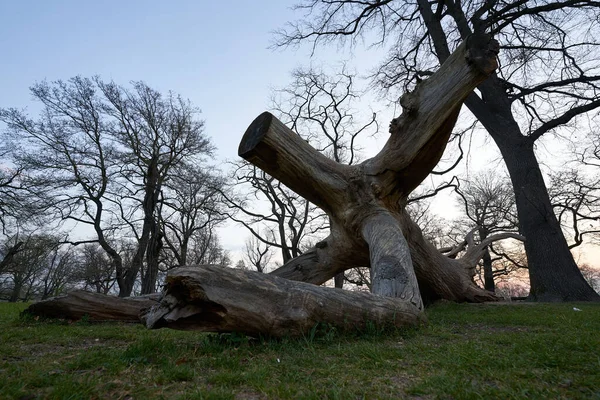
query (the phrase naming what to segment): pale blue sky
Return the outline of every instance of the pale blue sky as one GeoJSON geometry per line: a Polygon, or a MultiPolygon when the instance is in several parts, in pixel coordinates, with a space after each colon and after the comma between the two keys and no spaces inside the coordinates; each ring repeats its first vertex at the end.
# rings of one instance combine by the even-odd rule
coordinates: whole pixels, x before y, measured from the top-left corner
{"type": "Polygon", "coordinates": [[[143,80],[160,91],[172,90],[188,98],[203,111],[208,134],[213,137],[221,157],[234,158],[239,138],[252,119],[267,107],[270,88],[286,84],[291,69],[307,60],[306,51],[275,51],[267,49],[272,38],[271,32],[293,17],[289,2],[271,0],[218,2],[212,1],[61,1],[0,0],[0,107],[26,107],[35,111],[27,88],[35,81],[65,79],[77,75],[90,76],[97,75],[124,85],[133,80],[143,80]]]}
{"type": "MultiPolygon", "coordinates": [[[[171,90],[188,98],[202,110],[202,117],[206,122],[206,133],[214,139],[219,161],[237,158],[237,148],[243,132],[252,120],[268,107],[270,89],[286,85],[290,79],[290,73],[295,67],[311,64],[333,64],[351,57],[348,53],[330,49],[319,51],[311,60],[309,48],[272,50],[268,48],[274,36],[272,32],[300,16],[290,8],[295,1],[262,0],[258,1],[148,1],[0,0],[0,107],[26,107],[34,116],[38,108],[32,101],[28,88],[36,81],[66,79],[76,75],[89,76],[97,75],[124,85],[133,80],[143,80],[151,86],[163,92],[171,90]]],[[[355,53],[350,64],[364,73],[380,59],[373,54],[381,49],[355,53]]],[[[247,232],[228,228],[222,240],[231,251],[241,249],[247,232]]]]}

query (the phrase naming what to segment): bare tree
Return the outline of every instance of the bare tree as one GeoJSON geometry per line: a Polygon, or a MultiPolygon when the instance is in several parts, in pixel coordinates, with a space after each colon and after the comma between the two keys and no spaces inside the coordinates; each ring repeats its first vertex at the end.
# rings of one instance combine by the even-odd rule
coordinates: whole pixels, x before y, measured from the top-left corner
{"type": "Polygon", "coordinates": [[[98,242],[110,257],[114,265],[120,296],[130,295],[138,275],[141,271],[144,293],[154,291],[164,232],[159,223],[159,198],[164,183],[170,176],[172,168],[179,165],[198,165],[213,149],[203,132],[203,122],[197,118],[198,110],[187,101],[171,93],[165,97],[142,82],[132,82],[132,90],[94,78],[75,77],[66,82],[38,83],[30,89],[35,98],[45,106],[37,122],[28,118],[23,112],[13,109],[0,109],[0,120],[8,125],[7,135],[12,147],[11,156],[23,169],[22,182],[47,212],[52,211],[57,219],[92,226],[97,237],[90,240],[68,241],[74,244],[98,242]],[[126,265],[116,247],[117,229],[122,236],[124,227],[130,228],[139,243],[132,261],[126,265]]]}
{"type": "Polygon", "coordinates": [[[580,265],[580,269],[584,277],[590,285],[596,292],[600,293],[600,269],[587,264],[580,265]]]}
{"type": "Polygon", "coordinates": [[[465,103],[496,142],[506,164],[513,186],[519,218],[520,232],[529,239],[525,243],[531,280],[530,299],[552,301],[600,299],[584,280],[570,252],[553,210],[534,150],[537,140],[576,120],[578,116],[600,107],[599,69],[600,3],[593,1],[453,1],[429,2],[425,0],[406,2],[377,0],[361,2],[306,0],[297,7],[304,11],[304,18],[279,32],[276,45],[292,45],[307,41],[317,45],[338,39],[355,41],[373,29],[378,33],[377,44],[390,44],[390,54],[373,78],[385,90],[401,87],[408,88],[446,60],[460,41],[469,39],[473,33],[489,33],[500,39],[500,69],[477,88],[479,93],[472,93],[465,103]]]}
{"type": "Polygon", "coordinates": [[[114,265],[100,246],[94,243],[83,244],[77,253],[77,259],[76,263],[78,267],[76,273],[77,279],[83,283],[85,290],[92,290],[97,293],[108,294],[113,288],[116,282],[114,265]]]}
{"type": "Polygon", "coordinates": [[[192,265],[197,265],[210,264],[224,266],[230,266],[231,262],[230,256],[228,251],[224,249],[218,236],[212,228],[206,228],[195,233],[192,241],[193,245],[189,249],[189,259],[192,265]]]}
{"type": "Polygon", "coordinates": [[[37,296],[43,299],[65,293],[69,289],[75,286],[75,270],[76,266],[75,257],[75,253],[73,247],[68,245],[61,245],[59,240],[56,240],[57,244],[51,251],[47,258],[42,272],[38,278],[38,291],[37,296]]]}
{"type": "MultiPolygon", "coordinates": [[[[490,235],[501,232],[515,232],[518,228],[518,222],[514,199],[514,195],[509,181],[500,177],[496,172],[486,171],[476,175],[462,185],[456,188],[456,192],[459,196],[465,215],[469,221],[467,226],[463,226],[463,232],[470,231],[474,225],[479,241],[485,241],[490,235]]],[[[486,290],[495,292],[493,260],[488,247],[486,247],[482,258],[484,286],[486,290]]]]}
{"type": "Polygon", "coordinates": [[[103,107],[96,94],[96,89],[93,80],[77,77],[66,82],[56,81],[51,84],[46,82],[36,84],[30,88],[33,97],[44,106],[39,120],[34,121],[17,109],[0,109],[0,120],[6,123],[8,128],[6,135],[13,145],[12,155],[27,173],[21,174],[24,184],[46,212],[60,220],[73,222],[93,227],[97,241],[111,258],[120,280],[125,273],[121,256],[107,237],[107,232],[113,227],[106,215],[111,213],[106,208],[109,202],[107,189],[110,181],[118,171],[113,159],[114,149],[106,121],[101,116],[103,107]]]}
{"type": "Polygon", "coordinates": [[[569,235],[569,248],[571,249],[581,245],[586,238],[597,241],[600,230],[600,190],[600,179],[587,177],[581,170],[573,169],[558,171],[550,175],[549,190],[550,197],[558,219],[563,229],[569,235]]]}
{"type": "Polygon", "coordinates": [[[244,163],[239,163],[233,173],[234,185],[238,188],[232,188],[231,195],[223,194],[226,200],[230,210],[227,214],[232,220],[241,224],[254,236],[266,245],[280,250],[283,261],[286,262],[303,253],[302,241],[307,237],[321,229],[322,217],[311,204],[290,190],[274,178],[257,168],[244,163]]]}
{"type": "MultiPolygon", "coordinates": [[[[4,270],[4,274],[9,276],[10,284],[10,294],[7,301],[15,302],[20,300],[27,301],[36,297],[44,299],[63,292],[67,285],[73,281],[73,273],[72,252],[67,248],[61,247],[59,238],[50,235],[38,234],[32,234],[23,239],[22,249],[13,257],[4,270]]],[[[3,243],[3,247],[12,247],[11,240],[3,243]]]]}
{"type": "Polygon", "coordinates": [[[256,236],[252,235],[246,240],[245,245],[245,257],[249,264],[253,267],[259,272],[262,273],[266,272],[266,268],[270,262],[273,255],[273,251],[269,245],[262,242],[256,236]]]}
{"type": "Polygon", "coordinates": [[[175,258],[175,265],[186,265],[201,262],[207,258],[212,242],[218,240],[215,229],[226,218],[223,214],[223,204],[220,194],[224,192],[224,180],[219,176],[210,174],[207,170],[184,166],[177,169],[176,173],[165,184],[162,202],[163,206],[161,223],[165,232],[164,241],[175,258]],[[194,249],[194,260],[188,260],[188,255],[190,248],[194,249]]]}
{"type": "Polygon", "coordinates": [[[123,216],[127,215],[126,222],[132,230],[138,242],[138,249],[132,261],[132,272],[127,278],[125,283],[128,290],[132,286],[138,271],[142,273],[142,294],[153,293],[156,288],[159,258],[164,233],[159,224],[159,210],[160,194],[173,169],[180,165],[198,165],[207,156],[211,154],[212,145],[204,133],[204,122],[196,117],[200,111],[181,97],[169,92],[166,97],[142,82],[133,82],[133,91],[111,83],[97,82],[108,102],[105,111],[117,121],[112,127],[112,132],[118,144],[117,158],[121,163],[119,190],[124,193],[118,201],[123,216]],[[134,210],[141,210],[141,221],[131,217],[135,215],[134,210]]]}
{"type": "Polygon", "coordinates": [[[30,217],[32,207],[26,203],[26,190],[22,185],[22,179],[23,167],[10,164],[11,158],[11,152],[5,142],[0,147],[0,178],[0,232],[7,235],[9,226],[15,226],[20,222],[26,220],[30,217]]]}

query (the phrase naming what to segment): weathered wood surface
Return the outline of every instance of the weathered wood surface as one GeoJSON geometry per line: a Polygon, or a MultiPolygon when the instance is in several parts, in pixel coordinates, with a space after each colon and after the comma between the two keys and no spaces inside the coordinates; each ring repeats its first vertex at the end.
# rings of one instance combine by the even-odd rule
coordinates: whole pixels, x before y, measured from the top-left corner
{"type": "Polygon", "coordinates": [[[306,335],[317,323],[326,323],[340,329],[361,330],[369,325],[405,327],[419,324],[425,320],[420,308],[404,300],[361,292],[355,292],[292,281],[261,273],[210,265],[194,267],[181,267],[168,272],[164,294],[159,304],[146,312],[143,317],[147,328],[168,328],[214,332],[241,332],[252,336],[263,335],[278,337],[306,335]]]}
{"type": "Polygon", "coordinates": [[[368,217],[363,225],[363,237],[369,248],[370,258],[372,286],[372,293],[384,296],[398,298],[408,301],[420,309],[424,308],[410,254],[410,250],[397,221],[386,212],[368,217]]]}
{"type": "Polygon", "coordinates": [[[140,315],[141,311],[151,307],[156,304],[160,296],[158,293],[150,295],[137,297],[123,298],[79,290],[74,290],[65,295],[55,297],[35,303],[28,307],[24,312],[37,316],[74,320],[79,320],[85,316],[94,321],[107,321],[140,322],[140,315]]]}
{"type": "MultiPolygon", "coordinates": [[[[401,227],[403,235],[406,239],[423,301],[428,304],[440,299],[462,302],[477,302],[496,301],[500,298],[474,284],[472,278],[475,257],[472,252],[467,251],[464,258],[456,259],[447,257],[438,251],[435,246],[426,240],[417,224],[404,211],[394,215],[401,227]]],[[[347,244],[339,248],[336,241],[331,248],[327,243],[334,240],[330,237],[301,256],[292,260],[270,274],[288,279],[312,283],[319,285],[329,280],[336,274],[349,268],[369,265],[368,253],[364,247],[347,244]]],[[[495,238],[504,238],[504,234],[495,238]]]]}
{"type": "MultiPolygon", "coordinates": [[[[444,256],[430,243],[424,239],[420,229],[410,218],[405,209],[408,196],[440,160],[464,100],[496,67],[497,42],[486,35],[474,35],[459,46],[438,71],[401,98],[403,113],[390,124],[390,138],[378,155],[357,165],[349,166],[338,164],[322,155],[269,113],[263,113],[249,126],[240,144],[239,154],[324,210],[330,218],[331,234],[309,251],[268,275],[214,266],[186,267],[169,271],[164,295],[159,303],[143,314],[143,322],[150,328],[166,327],[216,332],[241,332],[253,335],[291,336],[305,334],[317,323],[324,322],[341,328],[359,329],[371,323],[404,326],[414,325],[423,320],[422,302],[443,298],[455,301],[488,301],[498,298],[474,284],[471,276],[473,259],[477,258],[478,248],[468,251],[464,262],[444,256]],[[373,289],[384,296],[315,286],[350,268],[369,265],[373,270],[373,289]]],[[[93,319],[135,320],[140,310],[148,305],[148,301],[142,306],[136,300],[92,297],[82,302],[86,295],[76,293],[54,302],[55,308],[41,302],[31,307],[34,312],[65,318],[76,318],[87,314],[93,319]]]]}
{"type": "MultiPolygon", "coordinates": [[[[376,156],[357,165],[342,165],[326,158],[269,113],[263,113],[249,126],[239,146],[239,155],[260,168],[323,209],[330,218],[331,234],[305,255],[292,260],[272,274],[285,278],[320,284],[347,269],[358,266],[373,266],[374,252],[380,251],[383,245],[368,239],[369,220],[377,215],[387,215],[386,226],[398,224],[410,251],[412,266],[406,260],[395,264],[404,271],[415,269],[406,275],[396,270],[394,279],[390,280],[390,275],[374,274],[373,287],[381,287],[378,280],[385,279],[387,287],[399,294],[420,291],[428,301],[443,298],[458,301],[483,301],[497,299],[494,295],[477,287],[470,277],[471,269],[458,261],[445,257],[423,238],[420,230],[404,211],[408,196],[425,178],[440,160],[463,103],[467,96],[497,68],[498,43],[486,35],[474,35],[459,46],[456,50],[432,76],[418,84],[415,90],[401,97],[402,114],[390,124],[390,139],[376,156]],[[416,288],[414,279],[403,280],[415,273],[420,287],[416,288]]],[[[397,250],[392,250],[389,241],[385,246],[392,252],[403,252],[404,241],[397,240],[397,250]]],[[[398,253],[398,260],[405,258],[398,253]]]]}

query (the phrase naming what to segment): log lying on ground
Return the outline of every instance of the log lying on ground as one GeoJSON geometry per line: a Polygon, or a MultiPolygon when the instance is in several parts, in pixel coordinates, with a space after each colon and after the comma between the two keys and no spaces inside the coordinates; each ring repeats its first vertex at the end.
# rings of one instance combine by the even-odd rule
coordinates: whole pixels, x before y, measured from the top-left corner
{"type": "Polygon", "coordinates": [[[79,290],[76,290],[64,295],[41,301],[33,304],[24,311],[27,313],[36,316],[74,320],[79,320],[85,316],[91,320],[96,321],[107,321],[140,322],[140,313],[145,310],[157,304],[160,294],[156,293],[151,295],[138,297],[123,298],[79,290]]]}
{"type": "Polygon", "coordinates": [[[182,267],[169,271],[163,297],[159,304],[148,310],[142,317],[148,328],[168,328],[214,332],[238,332],[253,336],[264,335],[278,337],[306,335],[317,323],[325,323],[343,330],[363,330],[370,325],[402,327],[417,325],[425,320],[421,309],[408,301],[361,292],[355,292],[292,281],[261,273],[210,265],[194,267],[182,267]]]}

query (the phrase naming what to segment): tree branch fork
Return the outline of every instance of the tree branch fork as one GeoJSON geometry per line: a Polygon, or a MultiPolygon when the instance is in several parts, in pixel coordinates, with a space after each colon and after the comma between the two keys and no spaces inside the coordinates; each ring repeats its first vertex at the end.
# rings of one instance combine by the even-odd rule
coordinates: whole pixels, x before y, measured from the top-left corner
{"type": "Polygon", "coordinates": [[[320,321],[343,327],[364,326],[366,319],[396,326],[416,325],[424,320],[423,303],[440,297],[458,301],[480,301],[497,299],[473,283],[464,265],[443,255],[422,237],[420,229],[408,216],[404,208],[409,194],[424,180],[441,158],[463,102],[469,94],[495,70],[498,43],[487,35],[477,34],[464,41],[434,74],[400,99],[403,113],[390,124],[390,137],[380,153],[358,165],[346,166],[325,157],[270,113],[266,112],[257,117],[246,130],[238,150],[239,155],[324,210],[331,220],[331,234],[313,249],[290,261],[270,275],[207,266],[178,268],[169,273],[161,302],[143,315],[147,327],[168,327],[223,332],[229,331],[280,336],[304,334],[320,321]],[[315,286],[354,266],[370,266],[373,281],[372,293],[353,292],[315,286]]]}

